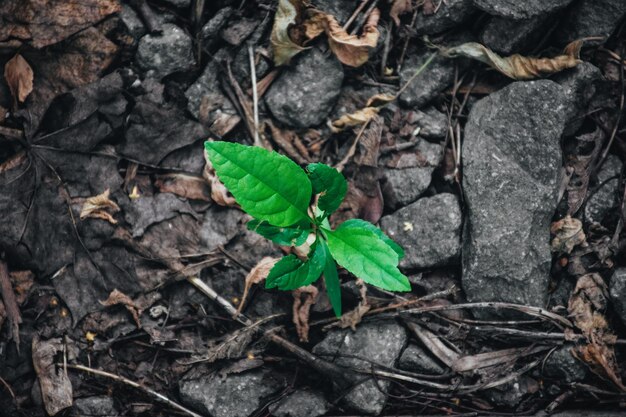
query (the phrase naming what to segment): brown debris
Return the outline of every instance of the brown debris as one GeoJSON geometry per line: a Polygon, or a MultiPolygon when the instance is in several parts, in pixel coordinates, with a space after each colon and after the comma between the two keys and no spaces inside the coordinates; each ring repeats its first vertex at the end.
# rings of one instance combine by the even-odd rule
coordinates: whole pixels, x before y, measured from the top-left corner
{"type": "Polygon", "coordinates": [[[266,279],[269,273],[279,258],[264,257],[252,268],[248,274],[245,279],[244,291],[240,302],[237,311],[239,315],[242,311],[249,291],[252,285],[261,283],[266,279]]]}
{"type": "Polygon", "coordinates": [[[117,305],[123,305],[131,314],[138,328],[141,328],[141,323],[139,317],[143,311],[139,305],[128,296],[120,291],[115,288],[109,295],[106,301],[99,301],[102,305],[107,307],[117,305]]]}
{"type": "Polygon", "coordinates": [[[585,242],[586,238],[585,234],[583,230],[582,223],[579,219],[572,218],[568,215],[564,218],[551,224],[551,234],[554,235],[551,244],[551,250],[556,253],[563,254],[567,254],[571,253],[575,246],[581,245],[585,242]]]}
{"type": "Polygon", "coordinates": [[[38,336],[34,336],[32,343],[32,362],[39,381],[44,406],[48,415],[53,416],[65,409],[72,406],[73,402],[73,391],[71,382],[65,370],[57,368],[55,358],[59,352],[63,352],[65,361],[67,359],[65,346],[61,338],[56,338],[45,341],[40,340],[38,336]]]}
{"type": "Polygon", "coordinates": [[[160,192],[167,192],[175,194],[181,197],[193,200],[211,201],[210,194],[210,188],[205,179],[201,177],[179,173],[170,173],[170,174],[157,175],[154,185],[158,188],[160,192]]]}
{"type": "Polygon", "coordinates": [[[17,54],[7,62],[4,69],[4,76],[14,100],[14,107],[17,107],[17,103],[23,103],[26,99],[33,89],[33,71],[28,62],[19,54],[17,54]]]}
{"type": "Polygon", "coordinates": [[[300,342],[308,342],[309,330],[309,315],[311,306],[316,303],[319,292],[317,288],[311,284],[297,289],[291,292],[294,298],[293,309],[293,321],[295,325],[300,342]]]}
{"type": "Polygon", "coordinates": [[[14,340],[19,351],[20,340],[19,331],[19,326],[22,322],[21,316],[17,299],[11,281],[8,269],[7,264],[4,260],[0,260],[0,291],[4,305],[4,309],[9,321],[9,338],[14,340]]]}
{"type": "Polygon", "coordinates": [[[119,206],[113,201],[109,199],[110,191],[108,188],[103,193],[86,199],[82,207],[80,214],[80,219],[95,218],[105,220],[112,224],[117,224],[117,220],[114,219],[112,215],[120,211],[119,206]]]}

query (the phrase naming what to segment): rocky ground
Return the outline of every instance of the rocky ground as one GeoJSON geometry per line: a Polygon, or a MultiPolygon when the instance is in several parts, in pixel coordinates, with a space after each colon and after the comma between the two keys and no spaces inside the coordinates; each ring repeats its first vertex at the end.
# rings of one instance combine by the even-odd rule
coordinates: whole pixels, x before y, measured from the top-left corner
{"type": "Polygon", "coordinates": [[[394,415],[509,415],[618,416],[626,403],[626,287],[624,66],[626,62],[625,1],[617,0],[313,0],[309,7],[297,0],[81,0],[4,0],[0,5],[0,170],[0,416],[208,416],[212,417],[394,415]],[[211,139],[253,144],[278,151],[303,164],[320,161],[339,168],[349,181],[348,196],[330,222],[359,217],[377,224],[407,251],[399,266],[412,283],[412,293],[393,294],[370,287],[341,271],[345,317],[335,319],[321,281],[304,291],[265,290],[253,268],[266,257],[278,257],[287,251],[245,228],[248,217],[235,206],[204,159],[203,142],[211,139]],[[334,17],[335,28],[307,41],[307,19],[317,15],[334,17]],[[490,48],[480,61],[467,56],[468,41],[490,48]],[[499,65],[492,55],[521,54],[511,70],[499,65]],[[564,46],[583,39],[580,53],[564,46]],[[377,94],[382,105],[367,102],[377,94]]]}

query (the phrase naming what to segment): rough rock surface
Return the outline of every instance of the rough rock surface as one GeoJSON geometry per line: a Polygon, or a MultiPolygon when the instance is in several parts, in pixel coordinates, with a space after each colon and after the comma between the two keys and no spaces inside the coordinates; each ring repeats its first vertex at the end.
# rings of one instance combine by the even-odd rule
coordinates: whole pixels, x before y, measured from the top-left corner
{"type": "Polygon", "coordinates": [[[381,227],[390,237],[398,242],[405,250],[405,256],[400,262],[400,266],[404,268],[425,268],[450,265],[458,262],[461,252],[461,237],[462,215],[458,200],[454,194],[443,193],[430,197],[425,197],[397,211],[393,214],[383,217],[380,221],[381,227]]]}
{"type": "Polygon", "coordinates": [[[440,139],[445,137],[448,129],[448,117],[433,107],[427,107],[423,111],[417,110],[411,112],[408,121],[412,124],[416,124],[420,129],[419,136],[434,139],[440,139]]]}
{"type": "Polygon", "coordinates": [[[257,370],[238,374],[231,374],[224,378],[216,373],[206,376],[181,381],[179,388],[182,402],[190,408],[214,417],[247,417],[263,404],[263,400],[279,391],[283,386],[283,381],[279,381],[267,370],[257,370]]]}
{"type": "Polygon", "coordinates": [[[456,26],[462,23],[470,17],[475,10],[472,4],[471,0],[448,0],[442,3],[436,13],[428,15],[418,12],[416,19],[415,28],[417,33],[429,35],[439,33],[456,26]]]}
{"type": "Polygon", "coordinates": [[[144,26],[142,22],[136,13],[133,8],[132,8],[126,4],[122,4],[122,9],[119,15],[122,21],[127,28],[130,33],[135,39],[139,39],[144,35],[146,31],[144,26]]]}
{"type": "MultiPolygon", "coordinates": [[[[396,323],[388,323],[377,322],[360,324],[355,333],[350,329],[330,331],[325,338],[313,348],[313,352],[329,360],[334,360],[337,365],[344,366],[362,367],[368,365],[357,359],[340,357],[335,359],[335,355],[346,353],[387,366],[393,366],[398,358],[407,340],[406,330],[396,323]]],[[[368,379],[358,385],[344,397],[343,401],[346,406],[357,412],[376,415],[381,412],[388,396],[384,393],[390,385],[388,381],[376,381],[368,379]],[[377,383],[383,390],[378,388],[377,383]]],[[[362,376],[358,376],[356,380],[361,380],[362,376]]]]}
{"type": "Polygon", "coordinates": [[[593,189],[601,184],[603,184],[589,199],[585,206],[585,220],[591,222],[602,223],[603,219],[613,211],[619,202],[619,177],[622,167],[622,161],[616,155],[609,155],[597,175],[597,184],[593,189]]]}
{"type": "Polygon", "coordinates": [[[573,0],[527,0],[523,1],[513,0],[473,0],[474,5],[480,9],[492,15],[504,17],[518,20],[527,19],[547,13],[561,9],[568,5],[573,0]]]}
{"type": "Polygon", "coordinates": [[[323,122],[332,109],[339,95],[344,76],[343,68],[340,63],[333,55],[324,53],[315,47],[296,56],[292,65],[285,69],[279,78],[272,85],[265,96],[265,101],[273,116],[284,124],[295,127],[304,128],[317,125],[323,122]]]}
{"type": "Polygon", "coordinates": [[[546,376],[553,378],[569,383],[580,381],[584,379],[587,374],[587,369],[585,365],[574,357],[573,356],[570,351],[573,347],[570,345],[566,345],[561,347],[552,353],[545,362],[543,369],[546,376]]]}
{"type": "Polygon", "coordinates": [[[72,414],[79,417],[86,416],[94,416],[113,417],[118,415],[118,411],[116,410],[113,398],[106,396],[97,396],[93,397],[89,397],[76,399],[73,405],[72,414]]]}
{"type": "Polygon", "coordinates": [[[398,364],[400,369],[421,373],[433,374],[436,375],[444,373],[445,369],[431,357],[431,355],[417,345],[411,344],[403,351],[398,364]]]}
{"type": "MultiPolygon", "coordinates": [[[[446,88],[454,79],[454,67],[453,62],[448,59],[441,57],[437,57],[418,75],[400,96],[399,99],[402,105],[419,108],[427,104],[446,88]]],[[[427,51],[421,54],[417,53],[409,55],[400,73],[400,85],[404,85],[427,60],[433,52],[427,51]]]]}
{"type": "Polygon", "coordinates": [[[544,33],[540,30],[544,24],[548,21],[550,16],[541,15],[530,19],[522,20],[515,20],[499,17],[492,17],[484,27],[479,36],[480,42],[496,52],[506,55],[520,52],[539,40],[544,33]]]}
{"type": "Polygon", "coordinates": [[[556,39],[563,45],[575,40],[588,37],[602,37],[606,38],[612,34],[626,12],[626,2],[622,0],[582,0],[574,3],[564,16],[560,19],[560,25],[555,34],[556,39]]]}
{"type": "Polygon", "coordinates": [[[469,301],[502,301],[540,306],[545,304],[550,271],[549,226],[557,201],[562,157],[559,142],[566,123],[568,98],[561,87],[552,81],[542,80],[527,82],[516,82],[476,103],[470,113],[465,132],[466,136],[463,146],[464,168],[464,187],[468,216],[465,229],[463,257],[463,286],[469,301]]]}
{"type": "Polygon", "coordinates": [[[351,0],[314,0],[313,3],[317,9],[332,15],[336,18],[339,23],[343,25],[350,17],[356,8],[355,2],[351,0]]]}
{"type": "Polygon", "coordinates": [[[611,277],[609,291],[614,310],[619,316],[623,323],[626,323],[626,268],[622,267],[623,268],[617,268],[611,277]]]}
{"type": "Polygon", "coordinates": [[[316,417],[325,415],[330,408],[330,404],[326,400],[322,394],[309,390],[299,390],[284,398],[279,402],[271,406],[269,410],[274,417],[316,417]]]}
{"type": "Polygon", "coordinates": [[[152,70],[156,78],[161,78],[174,72],[188,70],[194,65],[195,61],[192,52],[192,43],[191,39],[182,29],[175,25],[171,24],[164,24],[162,27],[162,34],[158,35],[149,34],[142,37],[139,43],[136,56],[137,64],[143,69],[147,71],[152,70]]]}

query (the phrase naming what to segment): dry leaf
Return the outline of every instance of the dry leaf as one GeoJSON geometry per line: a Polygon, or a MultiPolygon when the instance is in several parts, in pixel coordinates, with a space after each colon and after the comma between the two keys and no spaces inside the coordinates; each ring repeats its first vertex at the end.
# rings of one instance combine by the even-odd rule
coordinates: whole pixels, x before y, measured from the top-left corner
{"type": "Polygon", "coordinates": [[[366,107],[379,107],[387,104],[395,100],[397,96],[396,95],[383,93],[379,93],[374,95],[369,98],[366,104],[366,107]]]}
{"type": "Polygon", "coordinates": [[[210,189],[209,185],[204,178],[192,175],[177,173],[171,173],[169,174],[157,175],[155,181],[155,185],[159,190],[161,192],[169,192],[188,199],[206,201],[210,201],[210,189]]]}
{"type": "Polygon", "coordinates": [[[294,298],[293,311],[293,319],[299,338],[300,342],[308,342],[309,326],[309,320],[310,308],[317,301],[317,297],[319,293],[318,289],[314,285],[310,285],[291,291],[294,298]]]}
{"type": "Polygon", "coordinates": [[[302,17],[303,5],[300,0],[279,0],[270,39],[274,56],[274,63],[278,66],[288,64],[293,56],[306,49],[293,41],[290,35],[290,27],[299,23],[302,17]]]}
{"type": "Polygon", "coordinates": [[[36,334],[32,342],[32,360],[35,371],[39,380],[43,402],[48,415],[53,416],[65,409],[72,406],[73,400],[73,394],[72,385],[66,372],[62,369],[57,368],[55,359],[58,353],[65,351],[61,337],[41,342],[36,334]]]}
{"type": "Polygon", "coordinates": [[[583,134],[572,139],[573,147],[572,151],[566,157],[566,167],[572,175],[566,185],[568,209],[568,214],[573,214],[577,212],[583,204],[587,195],[590,179],[591,172],[604,145],[605,139],[604,131],[598,126],[594,132],[583,134]]]}
{"type": "Polygon", "coordinates": [[[112,216],[112,214],[119,212],[120,208],[116,203],[109,199],[110,189],[106,189],[103,193],[86,199],[80,213],[80,219],[91,218],[96,218],[105,220],[113,224],[117,224],[117,221],[112,216]]]}
{"type": "Polygon", "coordinates": [[[203,172],[203,177],[209,184],[211,188],[211,198],[217,205],[229,207],[237,206],[236,200],[234,198],[229,192],[222,182],[220,182],[212,165],[205,152],[204,151],[205,165],[203,172]]]}
{"type": "Polygon", "coordinates": [[[18,102],[23,103],[26,99],[33,89],[33,71],[28,62],[19,54],[17,54],[6,63],[4,70],[4,76],[13,97],[16,106],[18,102]]]}
{"type": "Polygon", "coordinates": [[[561,254],[569,254],[573,250],[575,246],[579,245],[585,242],[586,238],[583,228],[582,222],[578,219],[570,217],[569,215],[560,220],[551,224],[551,232],[554,236],[551,243],[551,251],[561,254]]]}
{"type": "Polygon", "coordinates": [[[306,164],[312,162],[312,160],[306,147],[302,142],[298,135],[292,130],[282,129],[274,125],[271,120],[267,120],[265,123],[269,129],[274,140],[279,147],[284,150],[286,154],[300,164],[306,164]]]}
{"type": "Polygon", "coordinates": [[[406,13],[411,12],[414,10],[411,0],[393,0],[393,2],[389,13],[397,27],[401,24],[399,16],[406,13]]]}
{"type": "Polygon", "coordinates": [[[255,267],[253,267],[246,277],[245,280],[244,292],[243,294],[237,310],[238,314],[240,314],[242,310],[248,294],[249,290],[253,284],[258,284],[264,281],[267,277],[270,271],[274,265],[280,259],[269,257],[264,257],[259,261],[255,267]]]}
{"type": "Polygon", "coordinates": [[[336,133],[341,131],[349,127],[360,126],[367,122],[377,115],[380,110],[380,107],[366,107],[353,112],[355,113],[347,114],[342,116],[338,119],[332,122],[331,126],[331,130],[336,133]]]}
{"type": "Polygon", "coordinates": [[[527,57],[516,54],[506,57],[502,57],[492,51],[488,48],[476,42],[470,42],[454,47],[442,50],[442,54],[449,57],[465,57],[475,59],[485,63],[512,79],[521,80],[528,80],[555,73],[575,66],[582,62],[578,57],[579,52],[583,42],[579,40],[568,44],[564,50],[564,54],[551,58],[535,58],[527,57]]]}
{"type": "Polygon", "coordinates": [[[106,301],[99,301],[104,306],[123,305],[131,314],[136,323],[138,328],[141,328],[141,325],[139,317],[142,312],[142,310],[131,298],[115,288],[109,295],[106,301]]]}
{"type": "Polygon", "coordinates": [[[344,64],[348,66],[357,67],[361,66],[368,60],[370,51],[377,45],[378,39],[380,34],[377,27],[380,16],[380,10],[375,7],[369,16],[364,26],[362,36],[351,35],[346,32],[333,16],[314,9],[310,19],[305,22],[305,35],[310,39],[314,38],[320,34],[322,30],[327,34],[330,48],[337,58],[344,64]]]}
{"type": "Polygon", "coordinates": [[[349,327],[354,331],[356,331],[356,326],[361,322],[363,317],[371,308],[368,302],[367,295],[367,287],[362,279],[357,279],[355,282],[359,288],[360,298],[359,304],[352,310],[343,314],[338,321],[324,327],[323,330],[325,331],[332,328],[338,327],[344,329],[349,327]]]}

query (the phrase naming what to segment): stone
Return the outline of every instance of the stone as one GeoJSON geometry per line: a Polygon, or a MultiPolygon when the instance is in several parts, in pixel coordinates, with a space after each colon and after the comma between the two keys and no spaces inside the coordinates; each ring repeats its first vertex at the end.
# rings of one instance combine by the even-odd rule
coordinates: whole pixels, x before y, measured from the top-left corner
{"type": "Polygon", "coordinates": [[[208,20],[206,24],[202,27],[200,37],[206,42],[212,44],[216,43],[218,40],[218,36],[220,32],[225,26],[235,11],[232,7],[225,7],[218,10],[215,15],[208,20]]]}
{"type": "Polygon", "coordinates": [[[452,28],[465,22],[475,11],[473,6],[471,0],[448,0],[440,5],[436,13],[428,15],[418,12],[415,24],[415,29],[418,35],[430,35],[439,33],[452,28]]]}
{"type": "MultiPolygon", "coordinates": [[[[349,329],[335,330],[329,331],[324,339],[313,348],[314,353],[341,366],[360,368],[367,368],[370,364],[357,359],[338,356],[344,353],[375,362],[384,366],[393,367],[407,341],[407,334],[403,327],[393,322],[371,322],[359,324],[356,331],[349,329]]],[[[344,405],[359,413],[376,415],[380,413],[384,407],[387,397],[385,393],[389,387],[389,381],[383,380],[375,381],[369,378],[357,385],[347,394],[343,398],[344,405]]],[[[355,382],[363,380],[363,375],[355,375],[355,382]]]]}
{"type": "Polygon", "coordinates": [[[530,19],[522,20],[514,20],[495,16],[490,19],[479,34],[479,39],[481,43],[496,52],[505,55],[522,52],[538,42],[544,33],[541,29],[550,19],[550,15],[541,15],[530,19]]]}
{"type": "Polygon", "coordinates": [[[575,382],[583,381],[587,374],[587,369],[585,365],[574,357],[571,352],[573,345],[565,345],[554,351],[547,359],[543,367],[544,374],[549,377],[557,379],[559,382],[569,384],[575,382]]]}
{"type": "Polygon", "coordinates": [[[335,17],[340,24],[342,25],[350,18],[357,6],[353,0],[314,0],[313,3],[316,9],[320,10],[331,15],[335,17]]]}
{"type": "Polygon", "coordinates": [[[537,381],[527,376],[520,376],[512,381],[491,389],[484,391],[490,401],[500,406],[511,408],[515,407],[523,400],[530,395],[539,391],[540,387],[537,381]]]}
{"type": "Polygon", "coordinates": [[[607,158],[597,174],[597,184],[589,189],[594,190],[602,184],[602,185],[588,200],[584,208],[585,220],[591,222],[600,223],[612,213],[617,212],[616,207],[619,203],[619,177],[622,167],[622,162],[617,156],[610,154],[607,158]]]}
{"type": "Polygon", "coordinates": [[[461,250],[461,237],[462,215],[457,196],[449,193],[443,193],[430,197],[424,197],[390,215],[384,216],[380,221],[381,229],[404,248],[405,256],[400,262],[400,268],[427,268],[457,264],[460,260],[461,250]]]}
{"type": "Polygon", "coordinates": [[[527,19],[559,10],[567,6],[573,0],[527,0],[523,1],[513,0],[472,0],[474,6],[492,15],[517,20],[527,19]]]}
{"type": "Polygon", "coordinates": [[[582,0],[574,3],[572,7],[561,17],[560,24],[555,33],[555,39],[563,45],[578,39],[590,37],[603,37],[605,40],[595,41],[586,41],[585,44],[602,43],[616,30],[626,11],[626,2],[622,0],[582,0]]]}
{"type": "Polygon", "coordinates": [[[318,125],[327,117],[335,104],[339,95],[344,76],[343,68],[339,61],[330,53],[325,53],[316,48],[312,48],[297,55],[294,59],[292,65],[286,68],[279,77],[270,87],[265,96],[265,101],[272,115],[282,123],[286,125],[298,128],[305,128],[318,125]]]}
{"type": "Polygon", "coordinates": [[[175,25],[167,23],[162,25],[162,34],[149,34],[142,37],[139,43],[136,55],[137,65],[145,71],[152,71],[156,78],[161,78],[175,72],[190,70],[195,65],[195,61],[192,51],[192,43],[191,39],[182,29],[175,25]]]}
{"type": "Polygon", "coordinates": [[[258,20],[251,18],[242,18],[234,22],[229,22],[228,26],[224,26],[220,33],[222,39],[232,46],[238,46],[254,32],[259,23],[258,20]]]}
{"type": "Polygon", "coordinates": [[[133,8],[126,4],[122,4],[122,8],[119,16],[133,38],[138,39],[142,37],[146,33],[146,29],[141,20],[136,13],[133,8]]]}
{"type": "Polygon", "coordinates": [[[284,385],[284,381],[273,376],[271,372],[264,369],[230,375],[223,377],[216,373],[206,376],[201,376],[182,380],[179,385],[180,397],[183,404],[197,411],[213,417],[247,417],[264,404],[264,400],[280,391],[284,385]]]}
{"type": "Polygon", "coordinates": [[[431,181],[432,172],[434,171],[434,167],[410,167],[412,168],[394,169],[389,168],[384,170],[382,188],[385,206],[394,209],[405,206],[413,202],[419,198],[428,187],[431,181]]]}
{"type": "Polygon", "coordinates": [[[463,285],[468,301],[498,301],[537,306],[545,306],[551,261],[550,246],[550,224],[557,202],[560,180],[562,154],[559,143],[567,118],[568,99],[562,87],[553,81],[540,80],[527,82],[515,82],[477,102],[469,114],[463,146],[464,170],[464,186],[467,218],[465,223],[463,257],[463,285]]]}
{"type": "Polygon", "coordinates": [[[412,124],[416,124],[420,128],[419,132],[419,136],[431,139],[440,139],[446,136],[448,128],[448,119],[446,115],[440,112],[433,107],[427,107],[423,111],[417,110],[411,112],[407,121],[412,124]]]}
{"type": "Polygon", "coordinates": [[[403,352],[399,360],[398,367],[403,370],[420,373],[424,373],[437,375],[442,374],[445,372],[444,368],[432,358],[430,354],[420,347],[411,343],[403,352]]]}
{"type": "Polygon", "coordinates": [[[280,402],[269,407],[270,414],[276,417],[316,417],[325,415],[330,410],[330,405],[321,393],[309,390],[299,390],[283,398],[280,402]]]}
{"type": "Polygon", "coordinates": [[[622,322],[626,324],[626,268],[622,267],[615,270],[611,278],[609,288],[609,293],[614,310],[622,321],[622,322]]]}
{"type": "Polygon", "coordinates": [[[114,417],[118,415],[118,411],[115,406],[113,398],[106,396],[96,396],[90,397],[76,399],[73,405],[72,414],[78,417],[87,416],[99,416],[114,417]]]}
{"type": "MultiPolygon", "coordinates": [[[[454,63],[449,59],[438,56],[413,80],[399,98],[401,104],[408,107],[420,108],[427,104],[448,87],[454,81],[454,63]]],[[[400,72],[400,85],[404,85],[427,60],[433,52],[429,51],[421,53],[414,53],[410,54],[400,72]]]]}

